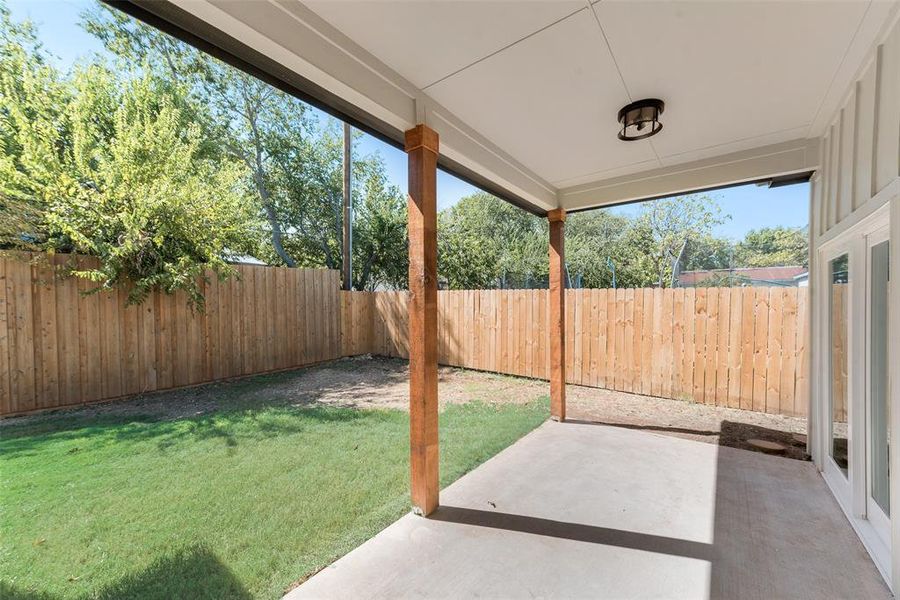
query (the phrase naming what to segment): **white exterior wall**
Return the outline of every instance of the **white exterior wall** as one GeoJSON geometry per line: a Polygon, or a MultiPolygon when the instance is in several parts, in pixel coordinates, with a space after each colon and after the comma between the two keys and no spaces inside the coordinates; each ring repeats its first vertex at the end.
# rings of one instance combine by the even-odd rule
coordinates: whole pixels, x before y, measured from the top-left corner
{"type": "Polygon", "coordinates": [[[821,159],[820,168],[812,179],[813,222],[811,228],[814,243],[820,243],[835,236],[887,201],[887,196],[879,193],[896,184],[900,171],[900,21],[895,20],[893,26],[871,55],[861,71],[859,78],[849,90],[842,108],[834,115],[820,142],[821,159]]]}
{"type": "MultiPolygon", "coordinates": [[[[838,111],[832,115],[824,134],[820,139],[820,166],[811,181],[810,216],[811,253],[810,258],[810,281],[813,303],[810,313],[812,337],[811,367],[810,450],[818,467],[822,470],[827,451],[827,440],[823,434],[826,429],[828,381],[828,308],[824,292],[827,281],[822,281],[824,271],[816,258],[821,247],[863,221],[886,204],[890,204],[891,222],[891,343],[889,369],[891,376],[891,499],[893,556],[889,576],[895,591],[900,590],[900,21],[895,13],[859,71],[855,82],[845,92],[845,99],[838,111]]],[[[863,373],[865,357],[851,351],[850,369],[863,373]]],[[[864,386],[851,386],[851,394],[864,392],[864,386]]],[[[864,458],[854,464],[851,468],[865,468],[864,458]]]]}

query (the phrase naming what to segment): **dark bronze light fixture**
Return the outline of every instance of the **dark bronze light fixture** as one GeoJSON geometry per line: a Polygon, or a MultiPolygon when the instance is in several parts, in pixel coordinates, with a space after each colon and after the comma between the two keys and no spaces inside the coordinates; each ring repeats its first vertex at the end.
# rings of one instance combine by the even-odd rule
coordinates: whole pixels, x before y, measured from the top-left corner
{"type": "Polygon", "coordinates": [[[660,99],[645,99],[631,103],[620,110],[618,114],[618,120],[622,127],[618,134],[619,139],[625,141],[633,141],[648,138],[658,133],[663,126],[658,117],[663,113],[665,105],[660,99]]]}

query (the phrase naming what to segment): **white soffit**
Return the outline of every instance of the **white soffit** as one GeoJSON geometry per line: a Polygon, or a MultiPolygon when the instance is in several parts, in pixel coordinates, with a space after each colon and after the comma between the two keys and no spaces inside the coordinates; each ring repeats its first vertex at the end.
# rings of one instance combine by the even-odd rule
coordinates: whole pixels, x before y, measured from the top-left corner
{"type": "Polygon", "coordinates": [[[421,89],[502,49],[586,7],[585,0],[474,1],[420,0],[373,0],[363,1],[341,0],[310,0],[303,3],[349,35],[358,43],[421,89]],[[384,43],[385,32],[398,33],[397,43],[384,43]]]}
{"type": "Polygon", "coordinates": [[[833,111],[855,71],[844,61],[871,47],[877,28],[893,7],[891,2],[844,1],[714,2],[629,2],[608,0],[588,3],[520,1],[493,2],[315,1],[307,3],[314,11],[550,184],[565,189],[587,183],[819,135],[817,116],[833,111]],[[617,110],[627,102],[645,97],[661,97],[666,103],[663,132],[651,140],[626,144],[615,139],[617,110]]]}
{"type": "Polygon", "coordinates": [[[708,157],[708,150],[718,154],[805,137],[836,71],[869,5],[865,2],[804,2],[635,2],[598,2],[594,7],[607,36],[632,97],[658,96],[666,101],[663,132],[651,140],[664,166],[708,157]],[[635,35],[634,23],[640,23],[639,34],[635,35]]]}
{"type": "MultiPolygon", "coordinates": [[[[544,209],[578,196],[578,206],[598,205],[584,191],[622,180],[685,165],[684,174],[725,155],[754,157],[755,165],[773,164],[772,174],[789,172],[809,160],[789,160],[782,166],[759,160],[759,149],[815,138],[842,99],[882,26],[898,5],[898,1],[826,0],[762,2],[728,1],[643,2],[569,0],[433,1],[274,0],[246,3],[217,0],[170,0],[398,129],[424,119],[441,133],[449,157],[544,209]],[[616,140],[616,113],[625,103],[645,97],[659,97],[667,103],[661,135],[631,144],[616,140]]],[[[789,155],[761,152],[770,157],[789,155]]]]}
{"type": "Polygon", "coordinates": [[[593,14],[585,9],[454,75],[427,89],[428,94],[501,147],[515,149],[515,157],[552,184],[559,185],[567,180],[601,169],[610,170],[655,160],[653,149],[649,144],[623,143],[617,139],[616,111],[628,100],[593,14]]]}

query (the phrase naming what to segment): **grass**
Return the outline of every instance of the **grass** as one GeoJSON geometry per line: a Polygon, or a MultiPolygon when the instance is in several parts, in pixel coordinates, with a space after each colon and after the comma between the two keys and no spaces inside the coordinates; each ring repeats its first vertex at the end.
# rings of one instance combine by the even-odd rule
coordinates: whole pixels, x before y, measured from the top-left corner
{"type": "MultiPolygon", "coordinates": [[[[29,598],[277,598],[294,583],[362,543],[408,510],[408,416],[397,410],[359,410],[322,406],[296,407],[259,401],[260,390],[277,375],[217,387],[217,409],[202,415],[174,418],[159,415],[64,413],[0,428],[0,597],[10,600],[29,598]]],[[[449,406],[441,415],[441,483],[446,486],[544,421],[548,410],[545,397],[520,406],[476,403],[449,406]]]]}

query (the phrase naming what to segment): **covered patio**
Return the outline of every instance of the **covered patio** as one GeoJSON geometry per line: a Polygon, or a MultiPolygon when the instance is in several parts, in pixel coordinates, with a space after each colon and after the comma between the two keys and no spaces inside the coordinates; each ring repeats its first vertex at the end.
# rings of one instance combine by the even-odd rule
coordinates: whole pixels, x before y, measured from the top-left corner
{"type": "Polygon", "coordinates": [[[407,515],[288,594],[285,598],[554,597],[579,598],[888,598],[892,596],[812,463],[768,456],[650,433],[593,424],[549,422],[441,492],[442,506],[427,519],[407,515]]]}
{"type": "Polygon", "coordinates": [[[877,572],[896,589],[900,578],[900,533],[900,494],[900,386],[887,387],[888,373],[898,373],[900,249],[900,2],[496,2],[222,2],[215,0],[115,3],[123,9],[408,152],[409,244],[410,471],[412,510],[430,519],[408,516],[298,589],[295,596],[518,596],[833,597],[886,597],[888,593],[877,572]],[[566,422],[565,224],[567,213],[748,183],[772,186],[810,181],[811,367],[809,450],[815,464],[772,459],[636,432],[566,422]],[[444,492],[439,491],[436,185],[441,168],[549,221],[549,387],[554,421],[444,492]],[[841,428],[832,417],[838,405],[848,406],[852,464],[837,465],[834,454],[841,428]],[[892,240],[888,270],[884,244],[873,276],[865,244],[892,240]],[[851,302],[834,306],[833,285],[846,285],[849,254],[851,302]],[[836,306],[849,312],[850,331],[839,336],[831,319],[836,306]],[[873,336],[867,325],[884,323],[890,313],[890,335],[873,336]],[[866,295],[868,279],[880,284],[875,302],[866,295]],[[878,372],[867,373],[870,356],[881,358],[878,372]],[[868,501],[877,487],[879,504],[868,501]]]}

